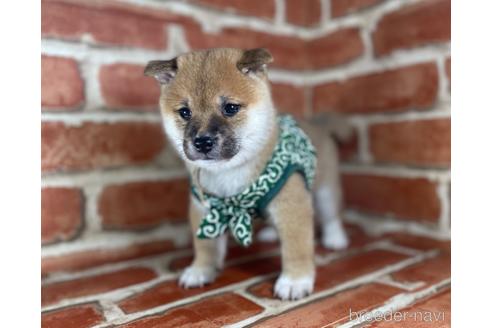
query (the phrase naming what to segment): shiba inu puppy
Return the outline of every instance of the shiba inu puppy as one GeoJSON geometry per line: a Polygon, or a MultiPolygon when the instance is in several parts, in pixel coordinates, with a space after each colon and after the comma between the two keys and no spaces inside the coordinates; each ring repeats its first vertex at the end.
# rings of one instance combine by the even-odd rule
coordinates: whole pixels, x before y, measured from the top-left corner
{"type": "MultiPolygon", "coordinates": [[[[192,181],[199,194],[203,193],[224,198],[240,194],[258,178],[271,158],[279,139],[279,129],[276,110],[272,101],[266,66],[274,59],[266,49],[243,50],[239,49],[220,48],[187,53],[170,60],[151,61],[145,69],[145,74],[156,78],[161,85],[160,107],[167,136],[183,160],[192,177],[192,181]]],[[[341,198],[339,182],[337,149],[332,134],[343,136],[348,130],[329,121],[315,125],[301,121],[300,126],[309,136],[317,151],[317,173],[311,192],[306,187],[305,177],[299,173],[291,174],[276,195],[269,201],[264,214],[273,224],[281,244],[282,272],[274,287],[274,294],[283,300],[303,298],[312,292],[315,279],[314,248],[314,209],[316,208],[322,223],[323,246],[337,249],[346,247],[348,241],[339,217],[341,198]]],[[[213,282],[223,265],[227,238],[223,235],[213,239],[202,239],[195,236],[193,242],[195,255],[193,263],[180,276],[180,284],[186,288],[197,287],[213,282]]],[[[191,226],[194,233],[198,230],[209,209],[200,197],[190,193],[191,197],[189,212],[191,226]]]]}

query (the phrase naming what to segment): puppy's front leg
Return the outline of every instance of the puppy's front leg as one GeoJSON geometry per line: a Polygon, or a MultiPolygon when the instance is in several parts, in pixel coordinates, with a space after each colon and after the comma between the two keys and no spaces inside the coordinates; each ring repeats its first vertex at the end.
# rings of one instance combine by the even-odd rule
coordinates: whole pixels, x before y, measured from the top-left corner
{"type": "Polygon", "coordinates": [[[311,194],[306,190],[303,178],[300,174],[294,174],[289,179],[277,196],[273,200],[268,208],[268,212],[277,228],[281,244],[282,266],[282,272],[275,284],[274,291],[276,296],[283,300],[292,299],[299,299],[312,293],[315,277],[314,252],[314,234],[313,217],[314,213],[311,194]]]}
{"type": "Polygon", "coordinates": [[[222,269],[226,251],[227,235],[223,235],[216,239],[200,239],[196,237],[196,232],[205,213],[204,209],[198,201],[191,195],[189,213],[190,223],[193,237],[194,259],[191,265],[184,270],[179,280],[179,284],[185,288],[200,287],[215,280],[218,270],[222,269]]]}

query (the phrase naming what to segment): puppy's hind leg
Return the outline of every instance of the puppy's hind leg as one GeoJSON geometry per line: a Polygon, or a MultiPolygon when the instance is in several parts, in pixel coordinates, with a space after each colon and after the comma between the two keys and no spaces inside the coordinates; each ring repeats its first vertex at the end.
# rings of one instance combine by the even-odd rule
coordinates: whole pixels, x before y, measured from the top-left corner
{"type": "Polygon", "coordinates": [[[347,248],[349,241],[342,223],[340,215],[341,198],[339,186],[333,184],[323,183],[315,192],[315,198],[319,216],[321,221],[322,231],[322,243],[324,247],[337,250],[347,248]]]}
{"type": "Polygon", "coordinates": [[[227,249],[227,235],[223,235],[216,239],[198,239],[195,235],[203,216],[204,212],[199,203],[192,197],[190,204],[190,209],[189,213],[192,232],[193,236],[194,258],[193,263],[185,269],[179,279],[179,284],[186,288],[201,287],[214,281],[219,270],[223,268],[224,261],[227,249]]]}

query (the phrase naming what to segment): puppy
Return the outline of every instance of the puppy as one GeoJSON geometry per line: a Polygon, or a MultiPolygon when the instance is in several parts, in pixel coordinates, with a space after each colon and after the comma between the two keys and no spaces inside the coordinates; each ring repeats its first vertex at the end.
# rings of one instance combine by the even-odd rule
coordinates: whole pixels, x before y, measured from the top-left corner
{"type": "MultiPolygon", "coordinates": [[[[267,74],[267,65],[274,59],[266,49],[245,50],[222,48],[187,53],[170,60],[148,62],[144,73],[157,79],[161,86],[160,106],[166,135],[181,157],[190,173],[194,188],[190,196],[189,216],[193,233],[194,261],[181,275],[180,284],[186,288],[197,287],[213,282],[222,267],[226,253],[226,233],[211,239],[196,236],[196,232],[204,229],[202,220],[212,211],[206,199],[232,197],[241,194],[258,179],[267,166],[278,146],[280,136],[278,116],[272,100],[267,74]]],[[[346,247],[348,241],[339,217],[341,198],[338,173],[338,163],[336,146],[330,134],[344,135],[347,131],[339,126],[319,125],[301,122],[302,130],[308,134],[317,151],[317,167],[316,178],[309,191],[306,175],[296,171],[291,173],[260,214],[272,221],[281,243],[282,271],[274,287],[274,294],[283,300],[298,299],[308,295],[312,292],[315,279],[314,249],[314,205],[322,222],[323,246],[337,249],[346,247]]],[[[236,239],[246,242],[243,238],[243,225],[235,234],[236,239]]],[[[245,226],[250,224],[251,215],[243,211],[245,226]]],[[[223,225],[222,234],[227,226],[223,225]]]]}

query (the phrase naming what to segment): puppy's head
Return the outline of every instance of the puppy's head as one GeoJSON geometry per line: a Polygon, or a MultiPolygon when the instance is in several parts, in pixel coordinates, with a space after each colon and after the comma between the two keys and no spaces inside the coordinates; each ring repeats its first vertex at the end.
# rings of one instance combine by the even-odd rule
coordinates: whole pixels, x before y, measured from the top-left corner
{"type": "Polygon", "coordinates": [[[253,158],[268,140],[275,118],[275,111],[272,104],[265,66],[272,61],[272,57],[266,49],[243,50],[237,49],[212,49],[204,51],[191,52],[166,61],[151,61],[145,69],[145,74],[156,78],[161,85],[160,106],[166,133],[181,156],[187,162],[202,168],[218,170],[239,165],[253,158]]]}

